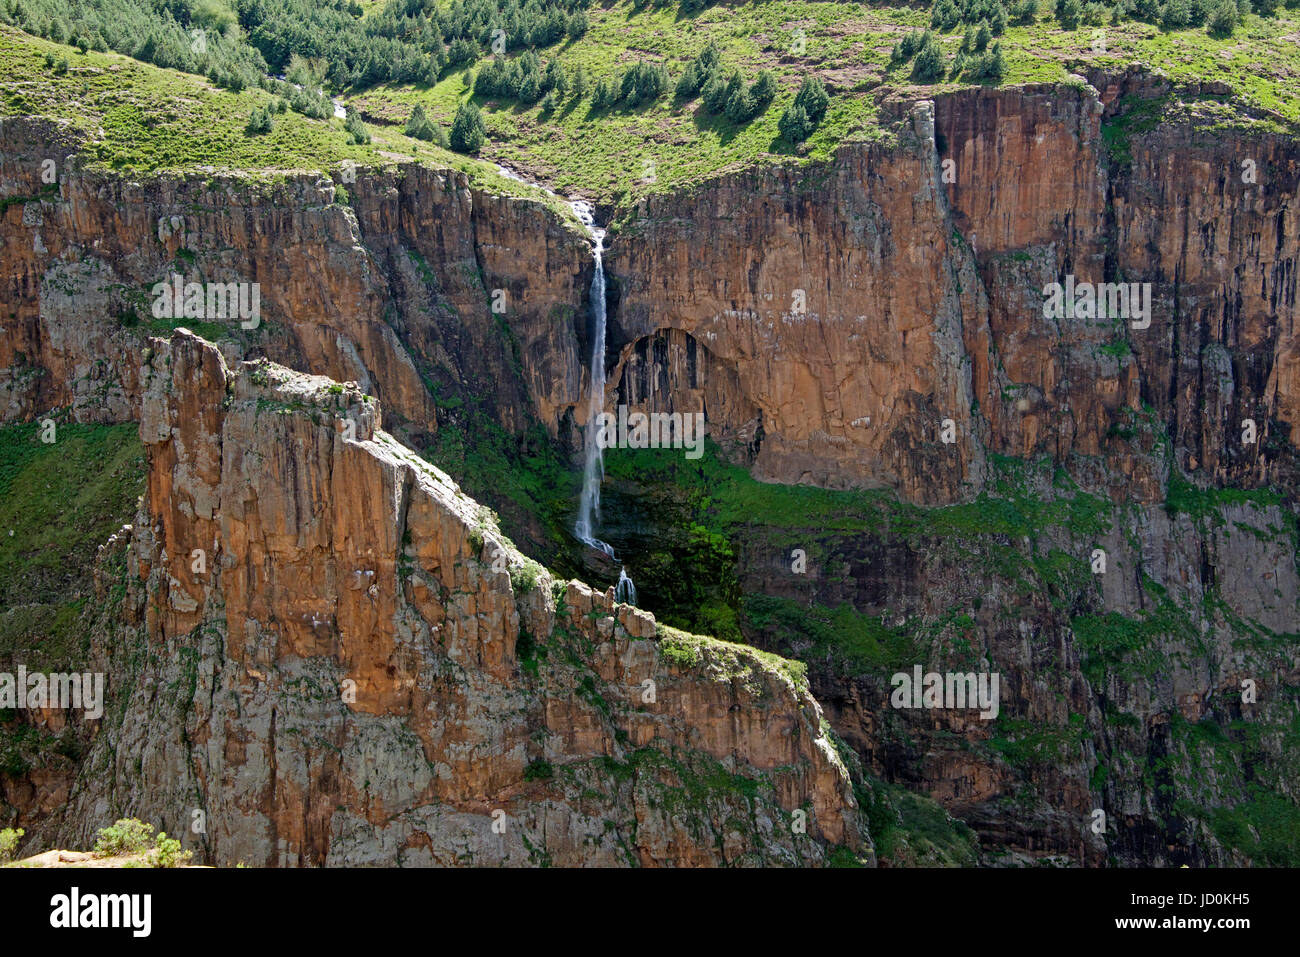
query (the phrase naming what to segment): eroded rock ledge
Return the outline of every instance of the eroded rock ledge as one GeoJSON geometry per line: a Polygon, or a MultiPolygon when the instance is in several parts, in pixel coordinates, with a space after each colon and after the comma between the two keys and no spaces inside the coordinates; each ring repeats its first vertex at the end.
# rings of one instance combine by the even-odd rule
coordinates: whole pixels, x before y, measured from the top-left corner
{"type": "Polygon", "coordinates": [[[149,457],[148,489],[131,535],[101,556],[98,580],[106,599],[127,586],[119,607],[105,603],[118,622],[96,648],[117,695],[74,788],[59,839],[84,842],[102,824],[128,812],[180,832],[202,811],[205,849],[212,862],[281,865],[619,865],[813,864],[835,854],[873,855],[848,773],[823,730],[822,713],[795,665],[755,650],[658,628],[653,617],[575,581],[558,583],[499,534],[493,517],[442,474],[382,431],[379,405],[358,389],[262,362],[228,365],[218,348],[182,329],[169,341],[153,340],[143,368],[142,433],[149,457]]]}

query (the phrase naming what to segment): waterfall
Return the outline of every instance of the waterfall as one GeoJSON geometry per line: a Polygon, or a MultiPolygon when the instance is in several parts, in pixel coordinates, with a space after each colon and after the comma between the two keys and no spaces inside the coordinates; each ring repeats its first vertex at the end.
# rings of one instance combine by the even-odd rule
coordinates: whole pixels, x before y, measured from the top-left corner
{"type": "Polygon", "coordinates": [[[621,570],[615,593],[617,601],[632,605],[636,605],[637,599],[636,590],[632,580],[627,574],[625,565],[621,570]]]}
{"type": "MultiPolygon", "coordinates": [[[[606,312],[605,279],[602,256],[605,232],[595,226],[593,207],[582,201],[576,201],[571,205],[593,239],[594,272],[589,296],[594,330],[590,370],[590,393],[587,423],[584,438],[584,459],[583,484],[574,534],[585,544],[598,548],[611,558],[615,558],[613,547],[594,536],[600,520],[600,492],[603,479],[603,450],[599,441],[599,420],[604,407],[605,379],[604,363],[606,340],[606,312]]],[[[624,566],[615,590],[617,599],[634,605],[636,601],[635,587],[624,566]]]]}

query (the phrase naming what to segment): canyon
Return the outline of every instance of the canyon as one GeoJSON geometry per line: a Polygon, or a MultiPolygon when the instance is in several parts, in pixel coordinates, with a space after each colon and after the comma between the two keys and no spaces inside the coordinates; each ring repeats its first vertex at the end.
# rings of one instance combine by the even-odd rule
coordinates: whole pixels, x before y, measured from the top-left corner
{"type": "MultiPolygon", "coordinates": [[[[744,646],[683,636],[664,570],[631,564],[648,614],[524,559],[611,586],[619,568],[551,533],[540,516],[476,487],[512,538],[418,452],[458,428],[470,444],[486,420],[531,456],[541,443],[576,471],[591,413],[593,257],[584,228],[557,205],[473,188],[463,173],[416,164],[274,178],[133,176],[81,165],[76,140],[54,122],[0,120],[4,301],[0,305],[0,419],[25,423],[62,409],[71,423],[138,423],[148,463],[141,511],[96,560],[92,653],[105,670],[132,678],[78,760],[0,778],[13,818],[44,839],[84,842],[111,812],[175,821],[203,808],[212,860],[264,864],[821,863],[841,855],[893,864],[866,806],[895,786],[925,797],[977,834],[981,861],[1144,865],[1276,863],[1274,822],[1295,820],[1300,616],[1295,507],[1300,358],[1296,318],[1300,153],[1292,136],[1243,124],[1213,126],[1197,110],[1226,96],[1129,69],[1050,84],[882,98],[879,136],[841,145],[831,160],[746,167],[601,213],[608,219],[604,409],[704,415],[719,459],[770,489],[823,490],[853,524],[754,514],[724,527],[732,557],[715,577],[744,646]],[[195,280],[260,282],[263,322],[257,330],[150,321],[144,293],[173,271],[195,280]],[[966,714],[890,710],[889,673],[952,664],[1001,673],[1001,715],[996,729],[966,714]],[[1043,289],[1064,279],[1151,284],[1152,325],[1044,316],[1043,289]],[[855,658],[823,643],[800,614],[840,608],[872,652],[855,658]],[[207,549],[212,578],[190,574],[192,549],[207,549]],[[804,684],[768,652],[808,663],[804,684]],[[642,679],[655,681],[659,704],[639,706],[642,679]],[[808,573],[791,573],[791,549],[808,553],[808,573]],[[1086,569],[1094,548],[1107,556],[1104,575],[1086,569]],[[1087,826],[1098,807],[1112,822],[1101,834],[1087,826]],[[500,836],[489,825],[497,808],[513,822],[500,836]],[[54,189],[40,178],[47,158],[60,170],[54,189]],[[807,808],[806,835],[782,823],[807,808]]],[[[707,509],[686,483],[613,469],[607,540],[620,553],[682,557],[707,509]]]]}

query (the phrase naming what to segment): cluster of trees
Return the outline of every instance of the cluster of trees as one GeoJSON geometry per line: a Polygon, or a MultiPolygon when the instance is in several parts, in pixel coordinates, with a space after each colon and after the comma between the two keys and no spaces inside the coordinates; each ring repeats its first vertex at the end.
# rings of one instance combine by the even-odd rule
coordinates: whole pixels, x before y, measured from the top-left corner
{"type": "Polygon", "coordinates": [[[592,93],[592,108],[598,110],[610,108],[620,104],[630,109],[657,99],[669,89],[669,79],[666,66],[640,62],[628,68],[618,79],[602,79],[595,84],[592,93]]]}
{"type": "Polygon", "coordinates": [[[405,126],[404,131],[408,136],[435,144],[444,148],[449,148],[449,141],[446,131],[438,124],[429,119],[423,107],[417,104],[414,108],[405,126]]]}
{"type": "Polygon", "coordinates": [[[805,78],[792,104],[782,113],[778,125],[782,137],[792,144],[800,143],[811,135],[824,116],[829,104],[829,97],[821,80],[813,75],[805,78]]]}
{"type": "Polygon", "coordinates": [[[936,83],[946,78],[954,80],[961,78],[971,81],[999,81],[1004,77],[1006,69],[1005,59],[999,42],[991,42],[994,35],[987,20],[981,19],[978,28],[968,24],[956,57],[950,66],[936,33],[932,29],[908,34],[892,49],[891,62],[896,66],[912,60],[911,78],[920,83],[936,83]]]}
{"type": "Polygon", "coordinates": [[[486,97],[518,100],[526,104],[535,103],[553,93],[550,103],[552,107],[569,89],[569,81],[557,60],[552,60],[543,67],[541,60],[533,50],[527,50],[520,56],[512,60],[497,56],[477,74],[473,86],[474,94],[486,97]]]}
{"type": "Polygon", "coordinates": [[[543,47],[586,34],[588,0],[456,0],[448,6],[435,0],[390,0],[382,10],[367,19],[356,0],[0,0],[0,20],[33,34],[86,49],[112,50],[161,67],[207,76],[216,84],[237,91],[253,85],[275,90],[271,76],[286,73],[294,56],[323,63],[320,81],[334,91],[366,88],[382,82],[431,84],[452,67],[477,61],[484,53],[543,47]]]}
{"type": "Polygon", "coordinates": [[[635,107],[656,100],[669,89],[669,79],[666,67],[662,64],[655,65],[644,62],[640,62],[625,70],[614,89],[606,94],[603,105],[613,105],[620,102],[629,107],[635,107]]]}
{"type": "Polygon", "coordinates": [[[702,52],[688,64],[675,89],[677,96],[688,100],[700,95],[703,108],[710,114],[723,115],[736,124],[748,122],[765,111],[774,98],[777,91],[775,80],[770,71],[761,71],[753,84],[746,85],[739,71],[734,69],[729,76],[724,74],[721,62],[721,50],[711,41],[702,52]]]}
{"type": "Polygon", "coordinates": [[[269,107],[256,107],[251,111],[249,120],[245,128],[245,133],[250,136],[270,133],[274,126],[272,112],[269,107]]]}
{"type": "Polygon", "coordinates": [[[932,10],[931,27],[942,32],[951,32],[964,24],[977,27],[981,23],[987,24],[993,36],[1000,36],[1005,32],[1009,18],[1008,13],[1001,0],[938,0],[932,10]]]}
{"type": "Polygon", "coordinates": [[[288,101],[282,97],[278,97],[265,107],[254,108],[250,113],[250,119],[245,128],[246,135],[261,135],[271,132],[274,126],[274,116],[285,114],[290,108],[288,101]]]}
{"type": "MultiPolygon", "coordinates": [[[[1106,0],[1055,0],[1051,11],[1063,30],[1074,30],[1083,25],[1119,24],[1127,20],[1139,20],[1170,30],[1204,27],[1209,34],[1230,37],[1246,14],[1252,12],[1273,17],[1284,3],[1289,8],[1300,8],[1300,0],[1106,0]]],[[[1008,0],[1007,6],[1000,0],[936,0],[932,10],[931,27],[941,32],[951,32],[964,25],[977,28],[986,22],[993,37],[1001,36],[1008,23],[1021,25],[1034,22],[1039,12],[1039,0],[1008,0]]]]}
{"type": "MultiPolygon", "coordinates": [[[[1157,25],[1168,30],[1203,27],[1210,33],[1219,36],[1232,35],[1242,16],[1253,11],[1263,16],[1274,16],[1282,4],[1278,0],[1172,0],[1119,0],[1109,7],[1099,2],[1085,3],[1081,0],[1057,0],[1053,12],[1063,29],[1075,29],[1081,24],[1120,23],[1129,18],[1157,25]]],[[[1293,0],[1287,6],[1300,5],[1293,0]]]]}
{"type": "Polygon", "coordinates": [[[173,0],[165,4],[157,0],[0,0],[0,20],[34,35],[87,50],[118,52],[159,66],[205,76],[218,85],[235,90],[259,84],[267,75],[267,65],[261,55],[242,40],[236,13],[226,0],[173,0]]]}

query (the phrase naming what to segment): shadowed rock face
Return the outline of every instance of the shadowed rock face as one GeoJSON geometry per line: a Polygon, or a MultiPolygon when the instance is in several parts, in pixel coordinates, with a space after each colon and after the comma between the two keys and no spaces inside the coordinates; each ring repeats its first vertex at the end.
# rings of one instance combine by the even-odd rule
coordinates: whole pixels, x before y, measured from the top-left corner
{"type": "Polygon", "coordinates": [[[182,329],[169,341],[155,340],[144,369],[141,430],[149,458],[148,491],[127,548],[103,559],[100,583],[125,575],[130,591],[121,613],[130,626],[96,647],[118,697],[75,785],[58,836],[65,844],[86,841],[112,814],[126,813],[171,824],[196,809],[206,814],[205,849],[214,862],[283,865],[403,864],[712,865],[727,863],[816,864],[834,847],[871,854],[847,772],[822,730],[820,707],[775,657],[708,639],[658,634],[654,618],[577,582],[555,582],[500,535],[489,512],[380,429],[379,405],[358,390],[263,362],[228,365],[216,348],[182,329]]]}

